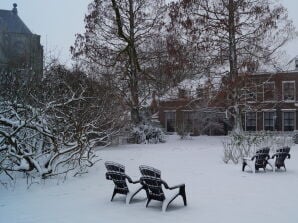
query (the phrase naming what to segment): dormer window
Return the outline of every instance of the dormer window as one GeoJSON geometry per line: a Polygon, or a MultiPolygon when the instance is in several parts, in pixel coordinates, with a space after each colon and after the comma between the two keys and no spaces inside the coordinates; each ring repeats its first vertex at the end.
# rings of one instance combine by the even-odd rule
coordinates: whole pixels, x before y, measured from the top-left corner
{"type": "Polygon", "coordinates": [[[204,96],[204,89],[199,87],[196,89],[197,98],[198,97],[199,98],[203,98],[204,96]]]}
{"type": "Polygon", "coordinates": [[[178,97],[181,98],[186,98],[190,97],[190,91],[185,89],[178,89],[178,97]]]}

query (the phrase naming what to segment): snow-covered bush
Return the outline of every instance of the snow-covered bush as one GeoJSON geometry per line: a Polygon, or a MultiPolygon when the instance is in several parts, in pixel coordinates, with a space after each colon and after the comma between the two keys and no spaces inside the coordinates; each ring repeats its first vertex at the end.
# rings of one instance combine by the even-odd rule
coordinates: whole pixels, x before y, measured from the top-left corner
{"type": "Polygon", "coordinates": [[[233,133],[228,136],[230,137],[223,142],[223,147],[224,149],[223,160],[226,164],[230,161],[236,164],[241,161],[243,157],[251,157],[255,153],[257,149],[264,147],[269,147],[272,152],[281,147],[286,146],[292,147],[291,146],[293,142],[291,136],[284,134],[280,134],[273,132],[269,132],[261,131],[263,132],[249,133],[245,133],[239,134],[233,133]]]}
{"type": "Polygon", "coordinates": [[[118,132],[121,127],[122,120],[119,106],[111,99],[113,96],[105,86],[91,80],[79,72],[70,72],[62,67],[57,67],[49,73],[40,85],[39,91],[37,95],[32,95],[31,100],[22,98],[17,95],[13,95],[14,101],[9,100],[10,96],[6,98],[0,96],[0,174],[4,175],[14,180],[16,173],[25,173],[27,177],[32,178],[38,177],[45,179],[57,175],[71,173],[75,174],[84,173],[98,160],[94,150],[95,146],[108,146],[111,142],[112,136],[118,132]]]}
{"type": "Polygon", "coordinates": [[[154,125],[148,124],[141,124],[137,126],[134,126],[131,131],[131,135],[130,137],[134,143],[140,144],[143,143],[162,143],[166,141],[165,139],[165,135],[161,128],[153,126],[154,125]]]}
{"type": "Polygon", "coordinates": [[[183,125],[179,125],[178,127],[177,125],[177,130],[176,130],[178,135],[180,136],[180,139],[185,139],[189,138],[191,133],[191,129],[187,126],[183,125]]]}

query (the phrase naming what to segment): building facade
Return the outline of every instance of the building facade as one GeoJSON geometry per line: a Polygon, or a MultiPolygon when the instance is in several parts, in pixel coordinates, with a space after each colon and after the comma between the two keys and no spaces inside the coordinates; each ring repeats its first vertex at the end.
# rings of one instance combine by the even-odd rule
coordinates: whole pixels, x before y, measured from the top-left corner
{"type": "Polygon", "coordinates": [[[243,126],[246,131],[292,131],[298,129],[298,93],[297,89],[298,79],[298,70],[294,70],[296,71],[273,73],[275,74],[267,73],[262,73],[251,75],[251,77],[256,86],[250,89],[250,95],[246,102],[246,108],[243,117],[243,126]]]}
{"type": "Polygon", "coordinates": [[[185,89],[178,89],[177,95],[170,99],[162,100],[159,103],[158,111],[160,124],[164,127],[165,132],[169,134],[174,133],[182,134],[199,135],[222,135],[226,134],[231,128],[224,108],[217,107],[215,106],[211,106],[212,98],[213,93],[208,90],[209,89],[197,87],[194,94],[190,93],[185,89]]]}
{"type": "MultiPolygon", "coordinates": [[[[292,71],[259,73],[259,72],[246,74],[239,77],[239,88],[241,88],[242,127],[246,131],[277,131],[288,132],[298,130],[298,57],[293,59],[292,71]]],[[[227,110],[230,102],[227,93],[229,86],[228,82],[218,89],[217,93],[213,93],[203,88],[198,88],[196,94],[191,96],[178,94],[176,99],[164,100],[159,103],[159,120],[167,133],[177,132],[182,128],[187,128],[187,131],[195,135],[206,134],[211,135],[226,134],[232,129],[233,123],[232,118],[228,116],[227,110]]]]}

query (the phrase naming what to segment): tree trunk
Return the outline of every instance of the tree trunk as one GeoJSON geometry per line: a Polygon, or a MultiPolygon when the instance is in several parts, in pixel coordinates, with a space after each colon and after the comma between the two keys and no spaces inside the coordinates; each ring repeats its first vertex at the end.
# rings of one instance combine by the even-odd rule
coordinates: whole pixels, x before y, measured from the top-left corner
{"type": "Polygon", "coordinates": [[[138,75],[139,70],[140,72],[140,67],[139,67],[137,54],[135,46],[135,23],[134,16],[135,18],[134,11],[134,0],[129,0],[129,16],[130,30],[129,35],[128,52],[129,56],[130,76],[130,81],[131,103],[131,119],[134,125],[135,124],[139,124],[141,120],[139,109],[140,105],[139,104],[139,96],[138,75]]]}
{"type": "Polygon", "coordinates": [[[229,33],[229,58],[230,72],[230,76],[229,78],[231,86],[233,86],[230,93],[231,95],[232,102],[234,106],[233,107],[234,125],[233,130],[237,132],[242,132],[241,111],[242,113],[240,105],[239,107],[240,99],[240,91],[239,87],[237,83],[238,79],[238,60],[237,56],[236,35],[236,28],[235,13],[237,9],[235,8],[237,3],[233,0],[229,0],[228,8],[229,14],[229,25],[228,29],[229,33]]]}

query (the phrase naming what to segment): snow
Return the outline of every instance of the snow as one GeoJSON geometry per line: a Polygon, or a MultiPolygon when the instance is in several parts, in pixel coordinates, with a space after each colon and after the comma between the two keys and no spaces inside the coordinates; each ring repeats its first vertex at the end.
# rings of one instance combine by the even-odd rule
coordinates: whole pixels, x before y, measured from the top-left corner
{"type": "Polygon", "coordinates": [[[106,222],[110,223],[117,222],[161,222],[165,223],[180,222],[194,222],[211,223],[226,222],[233,223],[268,222],[272,223],[279,222],[296,223],[298,218],[297,206],[298,202],[298,145],[291,147],[291,159],[286,160],[287,172],[282,171],[274,172],[268,170],[265,174],[261,171],[255,174],[241,171],[241,165],[224,164],[222,160],[223,150],[222,142],[225,137],[211,137],[205,136],[197,137],[187,140],[180,140],[178,136],[170,136],[166,143],[158,144],[124,145],[98,150],[98,154],[102,159],[95,167],[91,169],[89,174],[63,180],[52,179],[31,185],[28,190],[24,185],[27,179],[20,179],[13,188],[9,189],[0,186],[0,222],[21,223],[59,223],[106,222]],[[147,209],[145,206],[145,192],[139,193],[130,204],[126,205],[124,196],[116,195],[113,202],[110,202],[113,188],[112,182],[105,179],[104,161],[113,161],[118,162],[126,166],[126,172],[134,181],[140,177],[138,166],[142,164],[152,166],[161,170],[163,179],[171,186],[182,183],[186,184],[188,206],[184,208],[181,196],[176,198],[164,214],[161,210],[161,202],[152,201],[147,209]]]}

